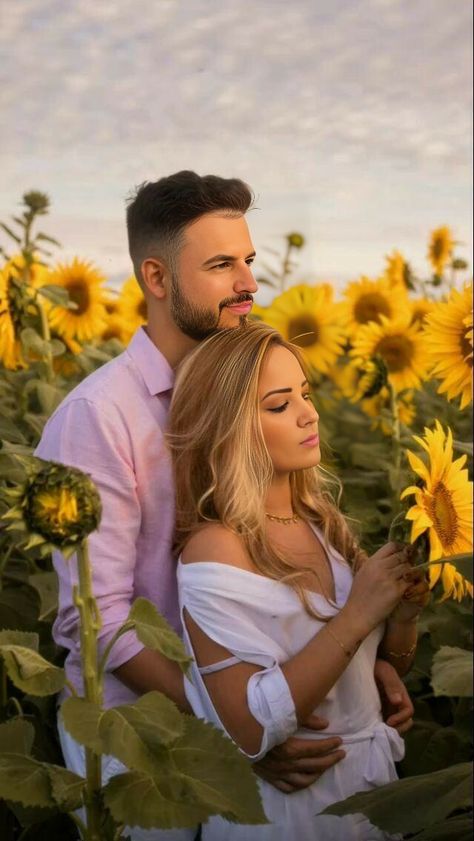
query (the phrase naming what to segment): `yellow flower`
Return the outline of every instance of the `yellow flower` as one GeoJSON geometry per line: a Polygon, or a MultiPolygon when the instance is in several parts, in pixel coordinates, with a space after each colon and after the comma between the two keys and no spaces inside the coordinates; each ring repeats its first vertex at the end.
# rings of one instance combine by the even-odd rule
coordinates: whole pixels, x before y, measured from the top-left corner
{"type": "Polygon", "coordinates": [[[424,324],[427,315],[432,312],[436,305],[434,302],[426,298],[422,297],[423,298],[410,299],[411,315],[411,323],[420,326],[424,324]]]}
{"type": "MultiPolygon", "coordinates": [[[[392,424],[390,423],[389,414],[391,402],[389,389],[384,386],[379,393],[371,397],[365,398],[360,401],[360,406],[363,412],[373,419],[372,429],[379,429],[387,436],[393,434],[392,424]]],[[[416,417],[416,410],[413,400],[413,391],[408,391],[399,396],[396,402],[398,418],[401,424],[408,427],[412,425],[416,417]]]]}
{"type": "Polygon", "coordinates": [[[5,265],[4,269],[8,271],[15,277],[28,283],[35,288],[48,283],[48,268],[35,257],[32,262],[28,266],[23,254],[19,253],[12,256],[5,265]]]}
{"type": "Polygon", "coordinates": [[[455,243],[452,237],[451,230],[446,226],[442,226],[432,231],[428,249],[428,259],[432,266],[436,275],[441,276],[447,263],[451,256],[453,248],[455,243]]]}
{"type": "Polygon", "coordinates": [[[128,327],[123,317],[120,313],[120,305],[118,297],[114,298],[110,297],[105,299],[104,303],[106,312],[106,325],[101,334],[101,341],[104,342],[114,339],[116,339],[125,345],[130,337],[130,335],[128,327]]]}
{"type": "Polygon", "coordinates": [[[398,250],[395,250],[385,258],[387,263],[384,275],[392,288],[399,286],[403,288],[407,288],[407,276],[409,273],[408,263],[403,256],[398,250]]]}
{"type": "Polygon", "coordinates": [[[382,358],[387,368],[388,381],[397,392],[412,388],[418,388],[426,375],[428,367],[427,355],[422,334],[416,325],[410,325],[406,316],[391,321],[382,315],[379,323],[373,322],[364,326],[360,327],[353,341],[352,357],[369,359],[377,355],[382,358]]]}
{"type": "Polygon", "coordinates": [[[386,386],[387,380],[387,369],[385,363],[379,355],[373,358],[356,360],[352,363],[357,372],[358,377],[356,387],[350,399],[353,403],[365,398],[370,398],[376,396],[386,386]]]}
{"type": "MultiPolygon", "coordinates": [[[[424,437],[414,436],[415,440],[428,455],[427,463],[411,451],[406,451],[410,465],[419,478],[418,483],[405,489],[401,495],[401,499],[414,494],[415,503],[406,514],[406,518],[412,522],[411,541],[415,541],[423,532],[428,532],[430,547],[429,561],[433,561],[454,555],[472,552],[472,483],[468,478],[468,472],[465,466],[466,454],[453,461],[453,440],[450,428],[446,434],[438,420],[433,431],[425,427],[424,437]]],[[[461,590],[472,593],[472,588],[451,565],[445,565],[442,571],[440,564],[429,568],[430,582],[433,587],[441,576],[447,598],[451,594],[458,597],[461,590]]]]}
{"type": "Polygon", "coordinates": [[[291,288],[275,298],[270,306],[264,310],[262,317],[265,322],[279,331],[283,336],[301,348],[309,363],[318,371],[324,373],[328,372],[344,349],[345,337],[340,322],[339,313],[340,305],[333,302],[332,288],[328,283],[315,286],[301,284],[291,288]]]}
{"type": "Polygon", "coordinates": [[[372,280],[363,276],[359,281],[351,282],[344,291],[345,299],[341,309],[341,315],[351,337],[355,335],[358,329],[363,325],[373,322],[380,323],[383,316],[390,319],[407,313],[409,308],[408,299],[405,288],[398,285],[395,288],[387,278],[381,278],[377,280],[372,280]]]}
{"type": "Polygon", "coordinates": [[[76,309],[70,309],[47,302],[48,317],[52,329],[62,338],[84,342],[90,341],[99,337],[105,325],[104,288],[103,290],[104,277],[88,262],[75,258],[70,264],[59,264],[49,273],[47,283],[60,286],[66,289],[72,302],[76,304],[76,309]]]}
{"type": "Polygon", "coordinates": [[[44,461],[33,457],[22,458],[22,464],[26,471],[26,478],[22,486],[5,490],[2,496],[16,503],[3,515],[2,519],[12,521],[8,529],[26,531],[26,548],[37,546],[42,548],[43,553],[54,547],[58,547],[71,553],[77,545],[90,533],[98,528],[101,516],[101,501],[97,490],[90,477],[78,469],[53,462],[44,461]]]}
{"type": "Polygon", "coordinates": [[[17,305],[17,293],[11,273],[3,268],[0,272],[0,362],[8,369],[14,370],[21,367],[25,367],[25,362],[23,357],[19,335],[21,330],[21,313],[17,305]]]}
{"type": "Polygon", "coordinates": [[[127,343],[138,328],[147,321],[147,307],[145,298],[136,278],[132,275],[123,283],[118,301],[118,313],[123,323],[123,342],[127,343]]]}
{"type": "Polygon", "coordinates": [[[432,376],[442,380],[437,393],[446,394],[447,400],[452,400],[461,395],[460,409],[464,409],[472,401],[472,378],[473,368],[472,345],[472,283],[461,292],[452,289],[448,301],[438,303],[433,311],[427,316],[424,331],[424,337],[432,364],[432,376]]]}

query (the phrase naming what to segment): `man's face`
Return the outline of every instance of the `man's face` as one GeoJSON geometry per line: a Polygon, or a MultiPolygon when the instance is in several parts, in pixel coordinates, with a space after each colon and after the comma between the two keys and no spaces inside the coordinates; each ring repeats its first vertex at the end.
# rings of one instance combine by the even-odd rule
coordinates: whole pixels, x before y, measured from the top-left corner
{"type": "Polygon", "coordinates": [[[251,267],[255,254],[245,217],[229,217],[215,213],[203,216],[186,228],[184,244],[179,254],[177,274],[172,277],[170,306],[173,319],[183,333],[197,341],[201,341],[218,329],[238,326],[251,310],[253,297],[258,287],[253,277],[251,267]]]}

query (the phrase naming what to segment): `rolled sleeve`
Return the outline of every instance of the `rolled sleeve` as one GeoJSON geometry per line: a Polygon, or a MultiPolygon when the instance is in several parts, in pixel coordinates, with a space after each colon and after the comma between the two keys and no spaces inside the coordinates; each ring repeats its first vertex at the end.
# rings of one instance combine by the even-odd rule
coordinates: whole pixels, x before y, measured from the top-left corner
{"type": "Polygon", "coordinates": [[[262,740],[258,754],[248,757],[254,761],[259,760],[270,750],[277,745],[285,742],[298,728],[295,705],[287,681],[279,665],[275,663],[274,665],[256,673],[249,679],[247,687],[247,701],[250,712],[263,728],[262,740]]]}
{"type": "MultiPolygon", "coordinates": [[[[101,498],[102,514],[99,529],[88,537],[92,576],[93,591],[98,603],[102,621],[99,637],[99,654],[103,650],[117,630],[126,621],[134,596],[134,574],[141,517],[131,450],[128,434],[117,410],[112,406],[107,408],[79,397],[63,404],[46,425],[42,439],[35,453],[40,458],[56,461],[79,468],[90,476],[96,485],[101,498]]],[[[53,559],[60,583],[58,618],[53,629],[56,642],[70,649],[73,662],[79,657],[80,644],[78,614],[72,600],[73,587],[78,583],[76,556],[66,561],[59,552],[54,552],[53,559]]],[[[119,639],[112,649],[107,668],[113,671],[144,648],[132,630],[119,639]]]]}

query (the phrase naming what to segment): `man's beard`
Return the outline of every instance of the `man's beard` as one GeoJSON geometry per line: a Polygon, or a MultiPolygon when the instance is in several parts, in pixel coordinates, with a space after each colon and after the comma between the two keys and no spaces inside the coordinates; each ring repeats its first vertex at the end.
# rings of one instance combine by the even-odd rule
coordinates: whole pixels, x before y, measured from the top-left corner
{"type": "MultiPolygon", "coordinates": [[[[196,341],[202,341],[209,336],[223,328],[218,326],[222,310],[226,306],[254,300],[249,293],[243,293],[232,298],[227,298],[220,302],[217,312],[207,308],[197,306],[189,301],[180,290],[178,276],[173,272],[171,287],[171,315],[178,328],[187,336],[196,341]]],[[[246,316],[241,316],[238,323],[242,325],[246,323],[246,316]]]]}

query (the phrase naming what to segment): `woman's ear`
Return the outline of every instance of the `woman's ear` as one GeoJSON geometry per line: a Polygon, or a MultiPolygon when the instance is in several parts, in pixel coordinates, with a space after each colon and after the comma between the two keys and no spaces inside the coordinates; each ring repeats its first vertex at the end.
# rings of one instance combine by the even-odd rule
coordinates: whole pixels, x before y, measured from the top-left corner
{"type": "Polygon", "coordinates": [[[157,299],[163,299],[167,293],[167,286],[168,270],[164,263],[158,259],[150,257],[144,260],[140,267],[144,286],[148,290],[151,295],[157,299]]]}

